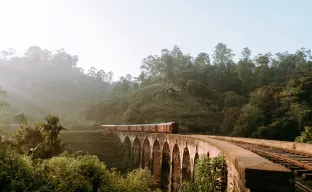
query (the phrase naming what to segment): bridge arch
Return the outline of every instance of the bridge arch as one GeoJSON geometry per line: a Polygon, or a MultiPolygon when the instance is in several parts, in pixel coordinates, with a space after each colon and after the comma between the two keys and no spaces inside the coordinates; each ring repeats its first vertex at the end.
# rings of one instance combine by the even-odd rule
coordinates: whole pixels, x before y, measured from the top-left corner
{"type": "Polygon", "coordinates": [[[140,141],[137,137],[134,139],[133,146],[133,163],[135,168],[141,167],[140,166],[141,154],[141,145],[140,141]]]}
{"type": "Polygon", "coordinates": [[[131,142],[129,137],[127,136],[126,136],[123,143],[124,145],[125,153],[125,157],[130,159],[131,157],[131,142]]]}
{"type": "Polygon", "coordinates": [[[148,138],[145,138],[144,143],[143,141],[143,146],[142,161],[142,168],[150,168],[151,154],[151,147],[150,142],[148,138]]]}
{"type": "Polygon", "coordinates": [[[178,144],[175,144],[173,148],[172,157],[172,183],[171,188],[172,186],[172,191],[178,191],[179,188],[181,183],[181,167],[180,150],[178,144]]]}
{"type": "Polygon", "coordinates": [[[127,136],[126,136],[123,142],[123,146],[124,158],[123,162],[122,166],[123,164],[123,170],[124,168],[127,172],[132,170],[133,166],[131,152],[132,151],[130,138],[127,136]]]}
{"type": "Polygon", "coordinates": [[[169,181],[170,171],[170,150],[168,142],[166,141],[163,146],[162,155],[161,172],[161,189],[165,191],[168,191],[169,187],[170,179],[169,181]]]}
{"type": "Polygon", "coordinates": [[[195,170],[196,162],[199,157],[198,153],[196,151],[194,158],[193,171],[193,181],[194,179],[195,170]]]}
{"type": "Polygon", "coordinates": [[[159,141],[156,139],[154,142],[153,146],[153,150],[152,161],[153,161],[152,172],[154,176],[155,181],[157,185],[160,185],[161,173],[161,155],[162,155],[159,141]]]}
{"type": "Polygon", "coordinates": [[[194,168],[196,163],[196,162],[199,157],[198,153],[196,151],[194,158],[194,168]]]}
{"type": "Polygon", "coordinates": [[[189,151],[187,147],[185,147],[183,152],[182,167],[182,182],[187,182],[191,181],[191,175],[192,177],[191,170],[191,164],[189,151]]]}

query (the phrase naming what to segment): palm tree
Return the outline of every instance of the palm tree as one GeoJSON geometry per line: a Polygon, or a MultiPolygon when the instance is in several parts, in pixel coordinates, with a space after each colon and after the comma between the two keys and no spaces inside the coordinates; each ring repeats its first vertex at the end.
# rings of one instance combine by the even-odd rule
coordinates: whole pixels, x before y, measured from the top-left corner
{"type": "Polygon", "coordinates": [[[44,119],[45,121],[42,127],[42,133],[44,134],[46,143],[51,146],[52,145],[54,145],[59,135],[60,131],[67,131],[67,129],[61,125],[59,124],[60,120],[58,117],[51,115],[49,115],[44,119]]]}

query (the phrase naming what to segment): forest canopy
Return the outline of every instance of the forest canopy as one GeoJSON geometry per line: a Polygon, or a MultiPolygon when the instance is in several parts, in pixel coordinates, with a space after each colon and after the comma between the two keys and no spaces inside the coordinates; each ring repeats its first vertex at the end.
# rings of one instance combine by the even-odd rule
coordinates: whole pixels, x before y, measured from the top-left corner
{"type": "MultiPolygon", "coordinates": [[[[28,120],[37,120],[50,113],[58,115],[63,123],[74,128],[88,128],[101,123],[142,123],[175,120],[181,123],[187,132],[198,132],[203,133],[272,139],[288,140],[292,141],[303,132],[304,136],[311,125],[311,108],[312,58],[310,49],[302,48],[293,53],[286,52],[272,53],[259,53],[255,57],[251,57],[252,50],[247,47],[243,48],[241,54],[235,56],[232,50],[223,43],[218,43],[211,54],[202,52],[194,56],[183,53],[179,46],[174,46],[172,50],[162,49],[159,55],[150,55],[143,59],[140,69],[142,73],[137,77],[132,77],[129,73],[115,82],[113,72],[98,70],[93,67],[86,71],[78,67],[78,56],[68,54],[64,49],[59,50],[54,53],[36,46],[30,48],[21,56],[15,56],[13,48],[1,52],[0,63],[1,106],[8,103],[11,107],[2,107],[1,114],[1,121],[9,119],[18,113],[24,113],[28,120]],[[177,85],[181,93],[171,97],[166,97],[167,90],[177,85]],[[240,58],[236,62],[233,57],[240,58]],[[5,92],[9,97],[3,97],[5,92]]],[[[306,139],[296,139],[301,142],[306,139]]]]}

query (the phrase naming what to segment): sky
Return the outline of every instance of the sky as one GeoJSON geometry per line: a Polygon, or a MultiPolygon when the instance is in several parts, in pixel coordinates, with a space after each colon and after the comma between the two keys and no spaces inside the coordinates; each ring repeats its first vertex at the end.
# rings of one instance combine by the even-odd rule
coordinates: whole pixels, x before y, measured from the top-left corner
{"type": "Polygon", "coordinates": [[[124,76],[129,73],[133,76],[139,75],[142,60],[149,55],[159,54],[162,48],[172,49],[174,45],[178,45],[184,53],[189,53],[194,57],[201,52],[205,52],[211,55],[215,46],[220,42],[226,44],[239,57],[243,47],[249,47],[252,51],[254,56],[260,53],[272,52],[272,53],[288,51],[293,52],[302,47],[311,48],[312,38],[311,14],[312,0],[178,0],[9,0],[0,0],[0,50],[14,48],[19,56],[30,46],[37,46],[54,52],[59,49],[64,48],[70,55],[78,55],[79,59],[78,66],[86,70],[93,66],[98,69],[102,69],[107,72],[112,70],[116,77],[124,76]]]}

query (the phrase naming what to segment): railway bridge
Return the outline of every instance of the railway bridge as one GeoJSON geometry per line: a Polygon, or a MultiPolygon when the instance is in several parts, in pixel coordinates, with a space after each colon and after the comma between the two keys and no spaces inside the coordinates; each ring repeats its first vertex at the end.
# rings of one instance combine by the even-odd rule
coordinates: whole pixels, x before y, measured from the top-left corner
{"type": "MultiPolygon", "coordinates": [[[[239,192],[246,191],[250,192],[270,191],[274,192],[289,191],[294,191],[295,186],[294,175],[292,171],[281,165],[272,162],[252,152],[231,143],[212,136],[200,135],[187,135],[156,133],[134,132],[115,132],[125,149],[127,158],[131,159],[136,167],[146,167],[150,168],[158,186],[167,191],[177,191],[182,183],[193,179],[195,160],[201,155],[207,155],[212,158],[221,154],[225,157],[227,168],[226,184],[229,191],[239,192]]],[[[89,151],[93,148],[99,147],[101,139],[103,135],[103,131],[93,132],[92,140],[86,140],[88,131],[82,132],[68,132],[61,135],[65,144],[70,144],[74,145],[79,143],[79,149],[89,151]],[[73,140],[75,134],[80,135],[81,139],[77,138],[73,140]],[[88,145],[81,145],[81,142],[84,142],[88,145]]],[[[93,153],[98,156],[101,152],[100,149],[93,153]]]]}

